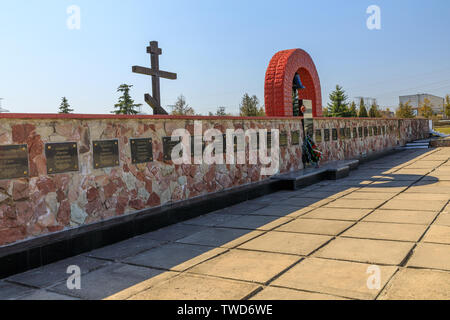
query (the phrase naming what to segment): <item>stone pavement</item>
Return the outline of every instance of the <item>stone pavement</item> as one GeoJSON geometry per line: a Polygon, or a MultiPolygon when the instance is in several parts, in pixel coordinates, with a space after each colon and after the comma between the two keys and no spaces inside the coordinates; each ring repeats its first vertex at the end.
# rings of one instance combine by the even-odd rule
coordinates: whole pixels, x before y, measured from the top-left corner
{"type": "Polygon", "coordinates": [[[256,199],[75,257],[8,278],[0,282],[0,299],[260,299],[450,299],[450,147],[430,150],[408,150],[362,165],[347,178],[336,181],[325,181],[297,191],[283,191],[256,199]],[[66,283],[68,276],[66,270],[71,264],[81,267],[81,290],[68,290],[66,283]]]}

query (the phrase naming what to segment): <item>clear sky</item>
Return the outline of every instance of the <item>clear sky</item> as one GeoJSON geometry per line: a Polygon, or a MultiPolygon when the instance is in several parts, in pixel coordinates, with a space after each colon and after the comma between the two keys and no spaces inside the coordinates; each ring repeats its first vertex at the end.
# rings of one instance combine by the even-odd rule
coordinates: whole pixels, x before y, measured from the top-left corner
{"type": "Polygon", "coordinates": [[[178,73],[178,81],[162,80],[162,106],[173,104],[179,94],[183,94],[196,112],[206,114],[224,105],[228,112],[237,113],[242,95],[247,92],[264,100],[264,77],[267,66],[273,54],[282,49],[301,48],[309,52],[314,60],[321,78],[324,104],[328,101],[328,95],[336,84],[342,85],[350,97],[365,96],[377,98],[382,106],[397,106],[399,95],[425,92],[442,96],[450,91],[450,0],[344,0],[293,1],[287,0],[226,0],[199,1],[195,0],[88,0],[0,0],[0,97],[5,98],[4,107],[13,112],[56,113],[62,96],[66,96],[77,113],[110,113],[118,97],[116,90],[121,83],[134,84],[131,94],[137,102],[143,103],[143,94],[152,90],[150,77],[131,73],[131,65],[149,66],[149,58],[145,48],[150,40],[157,40],[164,51],[160,61],[161,69],[178,73]],[[378,5],[381,9],[381,30],[368,30],[366,9],[371,5],[378,5]],[[81,30],[69,30],[66,23],[69,16],[66,11],[69,5],[77,5],[81,10],[81,30]]]}

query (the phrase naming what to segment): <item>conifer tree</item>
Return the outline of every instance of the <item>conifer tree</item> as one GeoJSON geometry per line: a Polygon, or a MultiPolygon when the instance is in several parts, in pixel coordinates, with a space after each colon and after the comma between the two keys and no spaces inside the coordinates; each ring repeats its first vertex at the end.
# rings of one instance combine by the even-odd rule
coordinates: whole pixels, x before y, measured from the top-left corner
{"type": "Polygon", "coordinates": [[[368,113],[364,103],[364,99],[362,97],[360,101],[359,116],[361,118],[368,117],[368,113]]]}
{"type": "Polygon", "coordinates": [[[68,114],[73,112],[74,110],[70,108],[70,106],[66,97],[63,97],[59,109],[59,113],[62,114],[68,114]]]}
{"type": "Polygon", "coordinates": [[[119,114],[133,115],[138,113],[138,112],[135,108],[139,107],[143,104],[135,104],[129,93],[130,89],[134,86],[131,85],[123,84],[118,87],[117,92],[122,92],[122,96],[119,97],[119,99],[118,103],[114,105],[115,111],[112,111],[112,113],[119,114]]]}
{"type": "Polygon", "coordinates": [[[347,117],[349,113],[347,99],[348,98],[345,92],[341,86],[337,85],[335,89],[329,96],[331,103],[328,104],[328,114],[332,117],[347,117]]]}

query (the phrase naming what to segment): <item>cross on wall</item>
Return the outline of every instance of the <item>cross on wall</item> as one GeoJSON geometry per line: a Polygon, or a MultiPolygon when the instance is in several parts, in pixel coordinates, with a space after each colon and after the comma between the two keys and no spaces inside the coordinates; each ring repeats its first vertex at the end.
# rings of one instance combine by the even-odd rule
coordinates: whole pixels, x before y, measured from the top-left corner
{"type": "Polygon", "coordinates": [[[177,74],[165,71],[159,70],[159,57],[162,53],[162,49],[158,45],[158,41],[151,41],[149,47],[147,47],[147,53],[151,55],[151,68],[149,68],[138,66],[132,66],[132,72],[147,75],[152,77],[152,95],[146,93],[144,97],[146,103],[151,106],[153,110],[155,115],[158,114],[168,115],[167,111],[161,106],[160,85],[160,78],[163,78],[173,80],[177,80],[177,74]]]}

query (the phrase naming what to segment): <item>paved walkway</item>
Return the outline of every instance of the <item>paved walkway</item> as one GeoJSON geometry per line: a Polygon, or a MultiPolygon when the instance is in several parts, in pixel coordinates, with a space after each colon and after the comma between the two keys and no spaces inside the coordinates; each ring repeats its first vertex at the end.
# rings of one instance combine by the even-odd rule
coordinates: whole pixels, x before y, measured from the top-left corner
{"type": "Polygon", "coordinates": [[[9,299],[262,299],[450,299],[450,147],[430,150],[409,150],[362,165],[347,178],[336,181],[325,181],[298,191],[283,191],[225,209],[117,244],[18,275],[0,282],[0,299],[9,299]],[[81,290],[69,290],[66,285],[67,277],[66,270],[71,264],[81,267],[81,290]]]}

